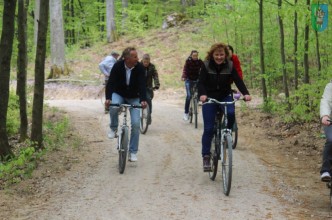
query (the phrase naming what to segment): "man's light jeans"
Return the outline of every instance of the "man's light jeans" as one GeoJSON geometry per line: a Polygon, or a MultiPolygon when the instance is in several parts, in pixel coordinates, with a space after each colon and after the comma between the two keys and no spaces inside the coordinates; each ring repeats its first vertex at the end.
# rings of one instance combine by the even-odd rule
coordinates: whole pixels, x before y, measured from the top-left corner
{"type": "MultiPolygon", "coordinates": [[[[140,109],[136,108],[131,108],[129,109],[131,121],[131,131],[130,136],[129,151],[130,153],[134,153],[136,154],[138,150],[139,141],[140,127],[140,109]]],[[[139,105],[139,98],[124,98],[118,94],[113,92],[112,97],[112,104],[122,104],[127,103],[125,104],[139,105]]],[[[112,107],[111,105],[110,110],[110,118],[111,120],[110,127],[113,131],[118,130],[118,110],[120,110],[116,107],[112,107]]]]}

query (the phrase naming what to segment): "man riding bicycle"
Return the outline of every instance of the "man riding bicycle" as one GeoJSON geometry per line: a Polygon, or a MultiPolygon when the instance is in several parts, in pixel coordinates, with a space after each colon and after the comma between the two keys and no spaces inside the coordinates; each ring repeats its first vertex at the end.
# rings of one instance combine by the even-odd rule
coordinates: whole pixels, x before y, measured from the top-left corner
{"type": "MultiPolygon", "coordinates": [[[[137,105],[141,104],[144,109],[147,105],[146,92],[146,86],[144,68],[142,64],[138,62],[137,50],[133,47],[128,47],[123,51],[121,60],[115,63],[111,71],[110,77],[106,87],[106,104],[121,104],[125,103],[133,105],[137,105]]],[[[129,147],[129,161],[137,161],[137,156],[136,156],[138,149],[140,129],[140,109],[130,109],[131,127],[131,133],[129,147]]],[[[118,109],[114,108],[110,108],[110,119],[111,117],[110,130],[108,136],[110,139],[115,138],[118,127],[118,109]]]]}
{"type": "Polygon", "coordinates": [[[160,84],[157,70],[156,69],[155,65],[150,62],[150,55],[148,54],[144,54],[141,62],[145,68],[146,83],[147,89],[147,101],[149,105],[150,109],[150,118],[148,118],[148,124],[151,124],[152,120],[151,118],[152,108],[152,100],[154,96],[154,90],[158,90],[160,86],[160,84]],[[154,83],[154,87],[153,85],[154,83]]]}
{"type": "Polygon", "coordinates": [[[330,182],[331,180],[331,175],[332,147],[332,128],[330,118],[332,110],[332,81],[326,85],[326,86],[320,102],[320,114],[321,122],[324,126],[324,130],[326,138],[326,141],[324,146],[322,162],[322,166],[320,172],[321,176],[321,180],[325,182],[330,182]]]}

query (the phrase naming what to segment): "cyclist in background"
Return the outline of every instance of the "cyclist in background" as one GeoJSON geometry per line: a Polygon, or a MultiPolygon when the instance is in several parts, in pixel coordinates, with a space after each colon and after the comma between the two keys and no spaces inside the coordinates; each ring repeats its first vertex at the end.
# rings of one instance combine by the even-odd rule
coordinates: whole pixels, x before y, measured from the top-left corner
{"type": "MultiPolygon", "coordinates": [[[[144,68],[142,64],[138,62],[137,50],[133,47],[127,47],[122,54],[122,59],[115,63],[111,71],[110,77],[106,87],[106,103],[109,107],[110,103],[117,104],[122,104],[124,103],[133,105],[137,105],[141,104],[144,109],[147,105],[146,98],[146,82],[144,72],[144,68]]],[[[137,154],[139,142],[140,128],[140,109],[130,109],[131,127],[129,149],[129,160],[133,162],[137,160],[137,154]]],[[[118,108],[110,108],[110,117],[111,121],[110,126],[110,131],[108,136],[111,140],[116,137],[118,126],[118,108]]]]}
{"type": "Polygon", "coordinates": [[[104,74],[105,80],[105,85],[106,85],[110,75],[111,70],[114,64],[116,63],[119,56],[119,53],[115,51],[112,51],[109,55],[104,58],[102,62],[99,63],[99,67],[100,71],[104,74]]]}
{"type": "MultiPolygon", "coordinates": [[[[110,75],[111,70],[114,64],[116,63],[119,56],[119,53],[115,51],[112,51],[109,55],[104,58],[102,62],[99,63],[99,68],[102,74],[103,72],[105,80],[104,83],[105,87],[107,83],[110,75]]],[[[104,105],[104,111],[106,115],[109,111],[108,105],[107,107],[105,102],[104,105]]]]}
{"type": "MultiPolygon", "coordinates": [[[[233,100],[231,85],[231,80],[234,81],[237,87],[244,96],[245,101],[250,101],[251,97],[243,81],[239,76],[236,69],[233,67],[233,63],[228,59],[229,53],[226,44],[222,43],[217,43],[212,45],[208,52],[199,76],[198,87],[198,92],[200,99],[203,103],[206,102],[208,97],[216,99],[219,101],[228,102],[234,101],[233,100]]],[[[202,106],[204,129],[202,137],[202,146],[203,168],[204,171],[211,171],[210,156],[210,151],[213,134],[215,118],[218,108],[221,108],[216,104],[208,104],[202,106]]],[[[227,108],[228,120],[229,118],[227,128],[232,129],[235,118],[235,104],[229,105],[227,108]]]]}
{"type": "Polygon", "coordinates": [[[332,81],[326,85],[326,86],[320,102],[320,114],[321,122],[324,126],[324,130],[326,138],[326,141],[324,146],[322,162],[322,166],[320,172],[322,181],[327,182],[331,181],[332,150],[332,128],[330,120],[332,109],[332,81]]]}
{"type": "Polygon", "coordinates": [[[155,65],[150,62],[150,55],[148,54],[144,54],[141,62],[145,68],[146,83],[147,89],[147,101],[149,105],[150,109],[150,118],[148,118],[148,124],[151,124],[152,120],[151,118],[152,108],[152,100],[154,96],[154,90],[158,90],[160,86],[159,78],[158,73],[156,69],[155,65]]]}
{"type": "Polygon", "coordinates": [[[234,52],[234,50],[232,46],[231,45],[227,45],[227,48],[229,52],[229,58],[233,63],[233,65],[241,79],[243,80],[243,74],[240,61],[238,57],[234,52]]]}
{"type": "Polygon", "coordinates": [[[189,119],[189,108],[191,96],[191,89],[193,85],[193,82],[198,80],[200,70],[203,65],[203,61],[202,60],[198,58],[198,51],[196,50],[192,50],[190,55],[187,59],[184,66],[183,70],[182,77],[181,76],[182,81],[185,81],[186,95],[185,105],[184,112],[183,120],[188,121],[189,119]]]}

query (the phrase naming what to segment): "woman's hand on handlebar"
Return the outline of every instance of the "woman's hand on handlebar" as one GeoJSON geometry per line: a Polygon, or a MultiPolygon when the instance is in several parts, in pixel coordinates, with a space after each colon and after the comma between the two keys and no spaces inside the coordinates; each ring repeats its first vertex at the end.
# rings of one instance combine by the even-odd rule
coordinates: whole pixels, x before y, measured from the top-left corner
{"type": "Polygon", "coordinates": [[[323,125],[328,126],[331,124],[330,119],[330,117],[326,115],[322,117],[321,121],[323,125]]]}
{"type": "Polygon", "coordinates": [[[244,100],[247,101],[251,101],[251,96],[249,95],[244,95],[244,100]]]}

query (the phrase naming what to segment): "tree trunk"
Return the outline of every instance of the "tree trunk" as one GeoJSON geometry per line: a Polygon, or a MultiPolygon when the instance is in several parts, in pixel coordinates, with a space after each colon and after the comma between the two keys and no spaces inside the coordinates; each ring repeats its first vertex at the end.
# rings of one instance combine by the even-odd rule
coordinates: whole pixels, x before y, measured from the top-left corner
{"type": "Polygon", "coordinates": [[[265,70],[264,51],[264,44],[263,39],[264,41],[263,35],[264,31],[263,20],[263,0],[260,0],[259,5],[259,36],[260,54],[260,59],[261,75],[261,79],[262,93],[264,102],[268,101],[267,100],[267,91],[265,79],[265,70]]]}
{"type": "Polygon", "coordinates": [[[318,76],[320,75],[321,69],[321,64],[320,53],[319,46],[320,48],[319,39],[318,33],[319,32],[315,31],[316,41],[316,52],[317,58],[318,72],[318,76]]]}
{"type": "MultiPolygon", "coordinates": [[[[294,58],[294,86],[296,91],[298,88],[298,78],[299,74],[298,65],[298,56],[297,58],[298,52],[298,15],[296,10],[295,8],[294,19],[294,50],[293,54],[294,58]]],[[[297,9],[297,0],[295,0],[295,6],[297,9]]]]}
{"type": "Polygon", "coordinates": [[[115,21],[115,4],[114,0],[107,0],[106,3],[106,17],[107,35],[107,42],[113,42],[117,40],[116,28],[115,21]]]}
{"type": "Polygon", "coordinates": [[[24,141],[28,137],[27,132],[28,127],[27,108],[26,90],[27,72],[27,42],[27,12],[29,4],[29,0],[19,0],[18,3],[18,53],[19,55],[17,59],[17,85],[16,92],[19,97],[20,113],[20,142],[24,141]]]}
{"type": "MultiPolygon", "coordinates": [[[[304,75],[303,82],[307,84],[309,84],[309,60],[308,56],[309,50],[309,25],[310,19],[305,19],[306,21],[305,27],[304,42],[304,75]]],[[[309,12],[308,11],[307,16],[310,16],[310,0],[307,0],[307,5],[309,12]]]]}
{"type": "Polygon", "coordinates": [[[122,12],[123,10],[122,17],[122,33],[125,32],[126,27],[126,23],[128,22],[126,22],[128,15],[126,11],[128,7],[128,0],[122,0],[122,12]]]}
{"type": "Polygon", "coordinates": [[[38,24],[38,37],[36,53],[35,64],[35,76],[34,95],[33,102],[32,119],[31,140],[35,143],[37,148],[41,148],[43,144],[43,135],[42,131],[43,117],[43,107],[44,91],[45,69],[46,46],[48,23],[49,1],[43,1],[40,7],[40,18],[38,24]]]}
{"type": "MultiPolygon", "coordinates": [[[[70,12],[71,18],[73,25],[75,22],[75,15],[74,0],[71,0],[70,3],[70,12]]],[[[74,26],[71,30],[72,44],[76,44],[77,41],[75,31],[75,29],[74,26]]],[[[79,0],[79,4],[81,4],[80,2],[79,0]]]]}
{"type": "MultiPolygon", "coordinates": [[[[101,7],[101,4],[102,6],[103,4],[104,6],[105,0],[98,0],[99,3],[100,1],[100,4],[98,4],[98,17],[99,23],[98,21],[99,30],[101,33],[101,39],[103,39],[103,35],[102,33],[104,32],[105,28],[104,21],[105,23],[105,17],[103,12],[102,12],[104,8],[105,7],[101,7]]],[[[107,8],[108,7],[106,6],[106,14],[107,12],[107,8]]],[[[106,23],[110,21],[106,20],[106,23]]],[[[110,0],[106,0],[107,1],[108,1],[110,0]]],[[[106,18],[107,20],[107,15],[106,18]]],[[[106,4],[107,5],[107,2],[106,3],[106,4]]]]}
{"type": "MultiPolygon", "coordinates": [[[[288,82],[288,78],[286,70],[286,60],[285,56],[284,33],[284,29],[283,20],[280,14],[280,12],[278,12],[278,18],[280,33],[280,44],[281,60],[282,64],[283,80],[283,86],[286,99],[288,104],[288,108],[290,109],[289,102],[288,103],[289,95],[288,82]]],[[[282,0],[278,0],[278,5],[280,11],[282,8],[282,0]]]]}
{"type": "Polygon", "coordinates": [[[14,37],[15,27],[15,18],[16,0],[4,0],[4,4],[3,17],[2,21],[3,21],[1,37],[0,46],[0,100],[0,158],[3,159],[8,156],[12,154],[8,140],[7,129],[6,122],[7,124],[7,116],[9,97],[9,93],[10,85],[9,87],[10,74],[11,62],[13,41],[14,37]]]}
{"type": "Polygon", "coordinates": [[[34,15],[34,45],[37,45],[38,27],[38,23],[40,10],[40,0],[35,0],[34,15]]]}
{"type": "Polygon", "coordinates": [[[66,67],[65,62],[65,49],[64,32],[63,23],[62,0],[50,0],[50,29],[51,35],[50,33],[51,47],[51,71],[49,77],[48,75],[48,79],[53,78],[59,78],[61,74],[62,75],[68,75],[68,71],[64,68],[66,67]]]}

